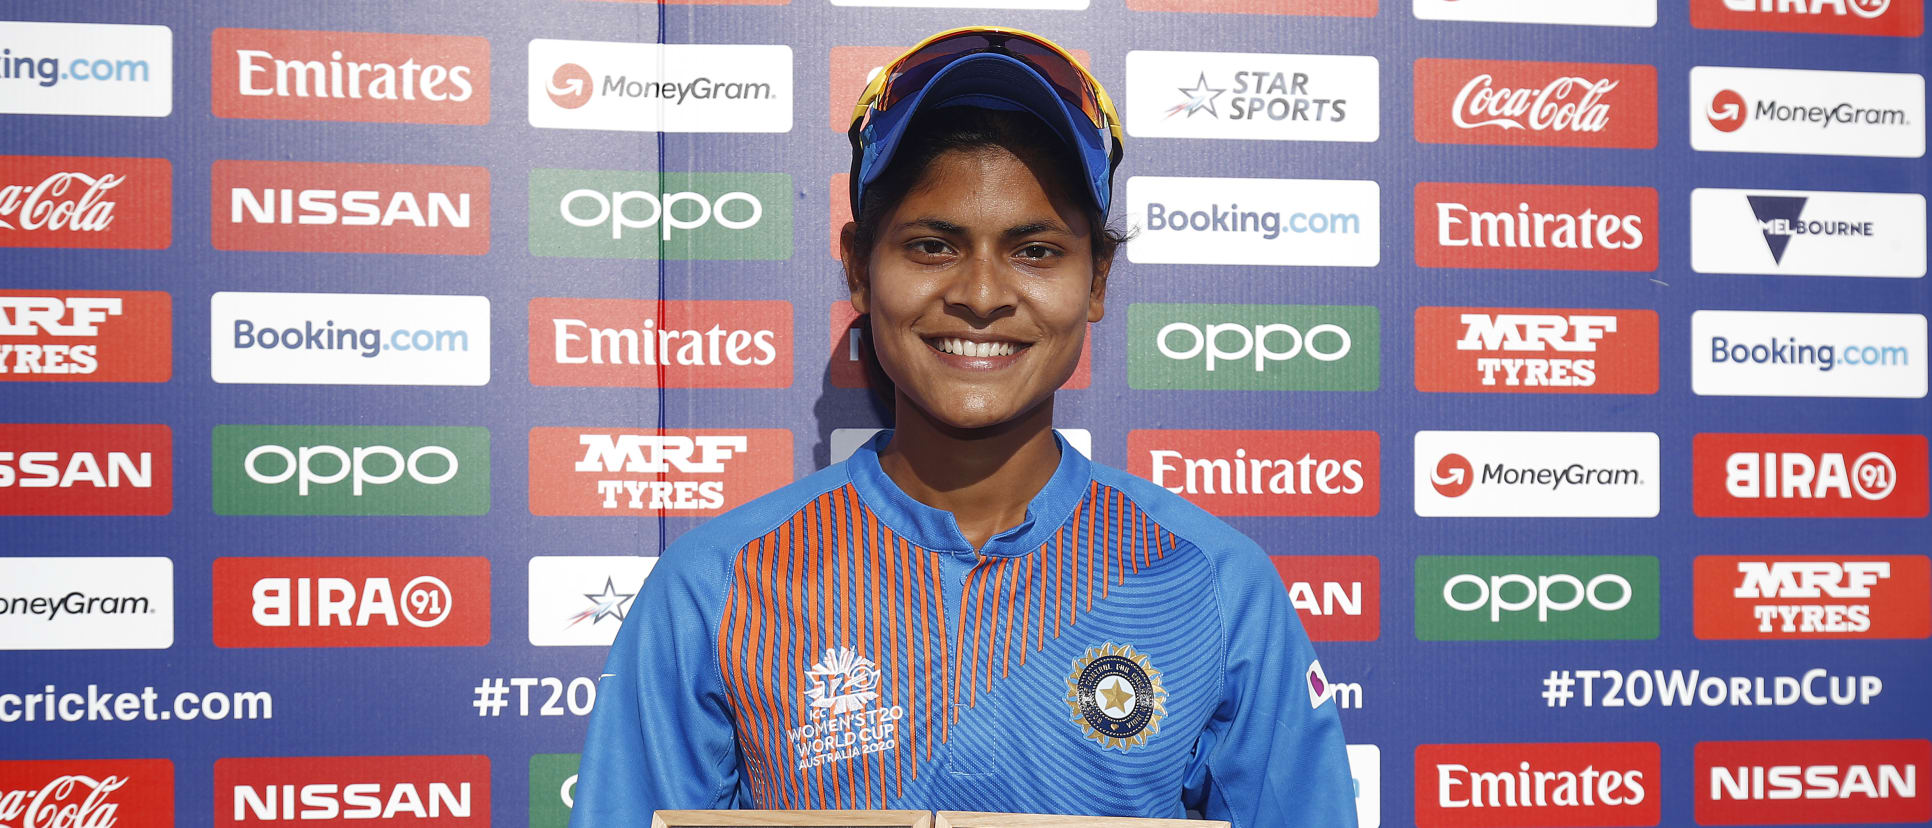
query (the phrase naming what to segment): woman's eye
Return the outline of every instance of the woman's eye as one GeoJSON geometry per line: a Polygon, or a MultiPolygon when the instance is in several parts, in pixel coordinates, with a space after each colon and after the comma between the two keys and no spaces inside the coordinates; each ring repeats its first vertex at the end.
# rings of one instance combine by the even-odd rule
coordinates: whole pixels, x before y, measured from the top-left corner
{"type": "Polygon", "coordinates": [[[1032,259],[1044,259],[1056,256],[1058,251],[1049,246],[1041,244],[1026,245],[1018,251],[1021,258],[1032,259]]]}
{"type": "Polygon", "coordinates": [[[909,243],[908,248],[912,253],[923,256],[943,256],[949,252],[949,248],[944,242],[934,239],[920,239],[909,243]]]}

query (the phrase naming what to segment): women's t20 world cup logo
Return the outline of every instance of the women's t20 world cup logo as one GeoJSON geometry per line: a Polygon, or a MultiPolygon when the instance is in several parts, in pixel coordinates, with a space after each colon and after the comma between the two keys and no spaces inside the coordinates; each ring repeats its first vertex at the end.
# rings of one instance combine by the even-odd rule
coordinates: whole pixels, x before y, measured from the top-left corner
{"type": "Polygon", "coordinates": [[[852,648],[827,648],[819,661],[805,673],[810,683],[805,692],[814,714],[822,710],[836,716],[859,711],[877,698],[878,672],[872,661],[857,654],[852,648]]]}

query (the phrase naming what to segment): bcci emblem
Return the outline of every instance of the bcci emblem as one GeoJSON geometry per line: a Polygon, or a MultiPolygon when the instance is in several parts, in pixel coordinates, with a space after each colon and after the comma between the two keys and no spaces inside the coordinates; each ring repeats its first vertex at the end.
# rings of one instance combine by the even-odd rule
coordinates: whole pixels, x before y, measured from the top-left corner
{"type": "Polygon", "coordinates": [[[1065,699],[1071,708],[1071,721],[1080,726],[1085,736],[1100,743],[1102,747],[1126,751],[1146,742],[1148,734],[1158,733],[1167,694],[1162,683],[1160,671],[1151,666],[1148,656],[1136,653],[1131,646],[1106,643],[1099,647],[1088,649],[1083,657],[1075,660],[1068,682],[1069,690],[1065,699]]]}

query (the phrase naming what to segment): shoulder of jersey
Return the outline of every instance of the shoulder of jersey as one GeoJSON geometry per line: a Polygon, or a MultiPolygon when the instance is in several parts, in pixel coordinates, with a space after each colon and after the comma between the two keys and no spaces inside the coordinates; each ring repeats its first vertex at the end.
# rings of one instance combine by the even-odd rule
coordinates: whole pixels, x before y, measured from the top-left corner
{"type": "Polygon", "coordinates": [[[1237,560],[1247,564],[1268,565],[1266,554],[1254,541],[1225,522],[1186,499],[1144,479],[1106,465],[1094,463],[1091,468],[1094,478],[1102,484],[1123,492],[1157,524],[1180,540],[1196,547],[1215,562],[1237,560]]]}
{"type": "Polygon", "coordinates": [[[662,553],[659,568],[670,567],[674,570],[693,568],[705,569],[726,566],[736,551],[772,531],[825,492],[832,491],[850,481],[843,462],[832,465],[741,505],[711,519],[672,542],[662,553]]]}

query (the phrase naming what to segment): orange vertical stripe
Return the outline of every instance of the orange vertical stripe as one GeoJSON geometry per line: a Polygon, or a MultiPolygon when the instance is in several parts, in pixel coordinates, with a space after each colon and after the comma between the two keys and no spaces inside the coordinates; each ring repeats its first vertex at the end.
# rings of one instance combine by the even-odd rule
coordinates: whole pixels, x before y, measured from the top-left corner
{"type": "MultiPolygon", "coordinates": [[[[1006,616],[1003,648],[1001,677],[1003,678],[1010,674],[1011,643],[1013,630],[1012,617],[1016,594],[1022,604],[1025,596],[1017,594],[1019,575],[1015,571],[1008,588],[1008,597],[1006,603],[1006,616]]],[[[1015,568],[1015,564],[1024,562],[1018,559],[1008,558],[1002,559],[1001,566],[1002,576],[1011,568],[1015,568]]],[[[1024,659],[1024,633],[1022,633],[1022,655],[1024,659]]]]}
{"type": "MultiPolygon", "coordinates": [[[[1066,578],[1065,551],[1065,543],[1068,530],[1068,526],[1062,526],[1055,536],[1055,556],[1054,560],[1055,578],[1054,634],[1056,639],[1059,637],[1065,591],[1064,586],[1066,578]]],[[[1044,635],[1044,623],[1041,631],[1044,635]]]]}
{"type": "MultiPolygon", "coordinates": [[[[887,596],[891,601],[893,613],[887,627],[892,664],[890,673],[893,687],[893,707],[901,706],[900,668],[910,663],[910,641],[905,651],[901,651],[898,645],[898,632],[900,624],[906,621],[907,602],[902,591],[901,567],[899,541],[889,527],[881,525],[882,541],[885,545],[887,586],[887,596]]],[[[904,750],[900,749],[896,730],[893,752],[895,795],[903,795],[903,788],[901,776],[904,750]]],[[[910,718],[901,718],[909,738],[912,730],[910,718]]],[[[907,749],[913,750],[916,757],[916,748],[909,745],[907,749]]]]}
{"type": "MultiPolygon", "coordinates": [[[[931,731],[933,666],[932,659],[932,640],[929,624],[931,615],[927,602],[929,580],[920,576],[918,589],[920,604],[920,634],[923,651],[923,675],[924,687],[922,707],[924,712],[924,728],[927,739],[927,749],[926,758],[930,760],[932,748],[931,731]]],[[[917,779],[919,764],[914,764],[914,778],[917,779]]],[[[924,557],[925,553],[921,550],[916,557],[924,557]]],[[[913,570],[908,569],[909,577],[913,570]]],[[[942,681],[942,698],[944,685],[942,681]]]]}
{"type": "Polygon", "coordinates": [[[767,595],[762,577],[767,568],[767,538],[760,538],[747,547],[751,563],[747,568],[747,608],[753,612],[748,621],[748,636],[740,648],[750,678],[748,686],[754,695],[751,714],[746,723],[750,728],[759,763],[765,765],[757,784],[768,802],[776,796],[772,789],[774,768],[770,762],[771,748],[769,741],[771,720],[766,711],[769,697],[769,682],[758,661],[760,650],[758,643],[765,638],[763,630],[769,615],[764,606],[767,595]],[[760,692],[760,680],[768,692],[760,692]]]}
{"type": "Polygon", "coordinates": [[[1097,498],[1099,493],[1098,483],[1094,481],[1089,496],[1087,517],[1088,521],[1085,540],[1086,544],[1087,554],[1086,608],[1090,613],[1092,609],[1093,541],[1093,527],[1095,507],[1093,500],[1097,498]]]}
{"type": "MultiPolygon", "coordinates": [[[[986,627],[985,686],[990,692],[990,683],[993,673],[991,668],[997,645],[999,626],[999,590],[1006,574],[1004,566],[988,567],[996,570],[993,581],[993,596],[995,603],[989,619],[976,608],[974,621],[975,627],[974,654],[976,675],[979,667],[979,641],[982,624],[986,627]]],[[[983,605],[986,578],[982,577],[979,588],[979,603],[983,605]]]]}
{"type": "MultiPolygon", "coordinates": [[[[964,662],[966,647],[964,635],[971,590],[975,581],[983,581],[984,570],[976,566],[968,572],[962,587],[958,637],[956,643],[954,683],[955,703],[959,701],[960,695],[959,682],[962,676],[966,677],[965,693],[967,706],[972,706],[976,701],[976,697],[973,693],[976,685],[975,676],[967,676],[965,670],[967,666],[964,662]]],[[[973,641],[973,666],[976,667],[978,655],[978,637],[979,620],[976,610],[973,620],[975,635],[973,641]]],[[[983,608],[983,586],[980,592],[983,608]]]]}
{"type": "MultiPolygon", "coordinates": [[[[1037,591],[1039,595],[1041,626],[1036,640],[1035,651],[1043,650],[1047,616],[1046,611],[1046,586],[1045,569],[1047,561],[1046,545],[1043,541],[1041,549],[1038,553],[1039,587],[1037,591]]],[[[1054,546],[1058,549],[1060,532],[1056,532],[1054,546]]]]}
{"type": "MultiPolygon", "coordinates": [[[[853,599],[850,603],[853,627],[852,638],[854,650],[862,657],[877,658],[876,646],[866,641],[867,632],[866,617],[877,613],[877,607],[866,600],[866,570],[864,565],[863,554],[867,539],[863,533],[865,509],[862,502],[854,497],[847,503],[850,509],[847,528],[850,572],[849,583],[853,599]]],[[[870,798],[871,755],[861,751],[859,756],[846,761],[848,781],[852,783],[853,807],[871,807],[870,798]]]]}
{"type": "MultiPolygon", "coordinates": [[[[786,564],[785,622],[783,626],[784,646],[780,654],[793,653],[792,671],[777,683],[775,690],[783,700],[784,722],[794,726],[803,724],[803,717],[799,715],[797,685],[799,674],[796,657],[803,651],[796,638],[800,620],[798,603],[802,574],[800,536],[803,525],[803,512],[793,516],[784,527],[781,546],[786,564]]],[[[784,756],[786,785],[785,808],[805,807],[801,772],[796,766],[796,759],[806,751],[794,749],[784,756]]]]}
{"type": "Polygon", "coordinates": [[[1112,572],[1117,544],[1109,545],[1112,539],[1115,507],[1112,500],[1112,489],[1105,489],[1100,493],[1101,528],[1099,539],[1101,546],[1102,574],[1101,581],[1103,599],[1109,594],[1110,583],[1113,579],[1112,572]]]}
{"type": "Polygon", "coordinates": [[[1019,600],[1022,606],[1022,615],[1020,631],[1021,655],[1021,665],[1025,666],[1027,655],[1027,639],[1030,629],[1032,602],[1035,581],[1034,572],[1040,560],[1044,557],[1046,545],[1043,543],[1040,548],[1027,558],[1021,560],[1020,566],[1027,574],[1027,588],[1019,593],[1019,600]]]}
{"type": "MultiPolygon", "coordinates": [[[[825,595],[824,584],[829,574],[829,567],[826,561],[824,537],[826,517],[831,505],[831,493],[825,493],[816,499],[808,516],[807,543],[812,552],[811,560],[815,577],[808,577],[805,592],[807,599],[807,615],[804,623],[809,624],[811,646],[801,655],[800,682],[806,681],[805,668],[820,657],[824,636],[825,595]]],[[[816,766],[808,769],[816,798],[810,807],[825,808],[825,770],[823,766],[816,766]]]]}

